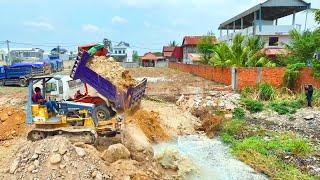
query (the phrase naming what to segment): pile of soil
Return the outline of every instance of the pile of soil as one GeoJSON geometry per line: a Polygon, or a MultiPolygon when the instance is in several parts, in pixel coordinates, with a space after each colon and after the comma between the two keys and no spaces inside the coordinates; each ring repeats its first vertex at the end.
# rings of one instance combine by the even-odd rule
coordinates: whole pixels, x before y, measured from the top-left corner
{"type": "Polygon", "coordinates": [[[128,87],[133,86],[134,86],[138,83],[130,76],[129,71],[122,67],[120,63],[115,61],[112,57],[108,58],[103,56],[94,56],[90,61],[87,66],[98,74],[105,78],[114,84],[119,91],[125,91],[128,87]]]}
{"type": "Polygon", "coordinates": [[[160,120],[159,113],[153,111],[149,111],[142,109],[138,109],[138,110],[134,112],[127,117],[126,123],[132,123],[137,124],[151,142],[160,142],[165,141],[170,139],[169,135],[168,135],[160,124],[160,120]]]}
{"type": "Polygon", "coordinates": [[[24,135],[27,129],[26,123],[26,116],[22,109],[20,108],[10,107],[6,107],[4,108],[0,108],[0,141],[2,141],[12,139],[15,137],[24,135]]]}

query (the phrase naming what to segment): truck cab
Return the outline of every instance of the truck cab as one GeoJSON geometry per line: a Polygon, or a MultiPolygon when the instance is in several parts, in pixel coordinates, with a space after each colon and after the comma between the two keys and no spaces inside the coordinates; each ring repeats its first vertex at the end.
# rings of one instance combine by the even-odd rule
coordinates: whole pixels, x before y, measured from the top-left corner
{"type": "Polygon", "coordinates": [[[6,76],[5,75],[5,66],[0,66],[0,85],[3,85],[4,80],[6,76]]]}

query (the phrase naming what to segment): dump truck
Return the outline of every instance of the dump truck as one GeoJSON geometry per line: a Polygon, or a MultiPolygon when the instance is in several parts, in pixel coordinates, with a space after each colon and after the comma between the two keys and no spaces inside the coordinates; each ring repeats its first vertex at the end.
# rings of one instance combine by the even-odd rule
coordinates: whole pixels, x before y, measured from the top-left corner
{"type": "Polygon", "coordinates": [[[100,94],[97,96],[91,96],[85,93],[82,97],[67,100],[55,101],[58,113],[49,112],[47,107],[42,104],[33,104],[32,99],[33,89],[36,84],[42,85],[43,96],[46,97],[46,83],[55,77],[50,76],[38,77],[32,78],[29,84],[29,89],[27,115],[27,123],[31,124],[35,124],[35,128],[28,133],[28,139],[34,141],[42,139],[48,136],[63,135],[74,138],[78,141],[82,141],[86,143],[94,143],[98,136],[105,136],[110,137],[120,133],[121,127],[121,116],[116,116],[116,114],[120,115],[126,110],[134,108],[141,100],[145,92],[147,80],[144,79],[136,85],[128,88],[127,91],[118,91],[116,86],[109,81],[90,69],[86,65],[93,55],[97,55],[97,52],[101,53],[101,46],[94,46],[87,51],[83,49],[80,51],[71,72],[71,77],[74,81],[81,80],[85,85],[88,84],[100,94]],[[103,112],[107,112],[110,117],[107,118],[103,116],[103,112]]]}
{"type": "Polygon", "coordinates": [[[26,62],[20,62],[22,63],[17,63],[10,66],[3,66],[1,67],[0,76],[0,85],[17,85],[22,87],[26,87],[28,85],[29,79],[35,76],[43,75],[51,73],[48,64],[41,62],[32,63],[26,62]]]}

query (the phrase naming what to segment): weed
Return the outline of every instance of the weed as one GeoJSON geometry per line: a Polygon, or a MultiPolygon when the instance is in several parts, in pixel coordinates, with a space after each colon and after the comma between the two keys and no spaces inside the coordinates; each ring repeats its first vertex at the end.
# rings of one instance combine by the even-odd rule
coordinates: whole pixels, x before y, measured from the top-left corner
{"type": "Polygon", "coordinates": [[[241,97],[243,98],[247,98],[251,96],[255,91],[253,87],[250,87],[249,86],[245,87],[242,91],[241,89],[241,97]]]}
{"type": "Polygon", "coordinates": [[[304,103],[303,100],[299,99],[291,101],[287,100],[282,100],[271,102],[268,107],[273,110],[277,112],[277,113],[281,115],[286,114],[293,114],[297,111],[295,110],[302,108],[304,103]]]}
{"type": "Polygon", "coordinates": [[[246,99],[243,99],[241,100],[244,105],[246,109],[252,113],[254,113],[262,111],[264,106],[262,102],[256,100],[250,99],[244,98],[246,99]]]}
{"type": "Polygon", "coordinates": [[[275,91],[273,87],[269,84],[265,83],[263,83],[259,85],[258,88],[259,99],[262,100],[268,101],[274,99],[275,95],[275,91]]]}
{"type": "Polygon", "coordinates": [[[233,118],[236,119],[244,119],[245,115],[245,110],[242,108],[235,108],[233,112],[233,118]]]}
{"type": "Polygon", "coordinates": [[[287,65],[287,68],[285,72],[283,81],[286,88],[287,86],[289,89],[293,89],[296,83],[296,79],[297,79],[299,74],[299,70],[303,67],[305,67],[305,64],[303,63],[298,63],[294,64],[291,64],[287,65]]]}

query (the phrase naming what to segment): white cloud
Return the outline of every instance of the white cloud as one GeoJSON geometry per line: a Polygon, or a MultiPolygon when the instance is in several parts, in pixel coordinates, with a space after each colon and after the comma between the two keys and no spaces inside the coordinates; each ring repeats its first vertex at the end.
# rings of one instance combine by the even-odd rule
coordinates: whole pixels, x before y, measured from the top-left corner
{"type": "Polygon", "coordinates": [[[47,22],[40,22],[32,21],[29,21],[22,23],[26,26],[37,29],[43,30],[50,31],[54,30],[54,26],[51,24],[47,22]]]}
{"type": "Polygon", "coordinates": [[[82,26],[82,30],[86,32],[92,32],[97,33],[95,32],[100,32],[103,30],[101,28],[95,25],[91,24],[83,24],[82,26]]]}
{"type": "Polygon", "coordinates": [[[128,23],[127,19],[124,18],[119,16],[114,16],[111,21],[113,22],[111,23],[124,24],[128,23]]]}

